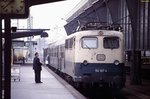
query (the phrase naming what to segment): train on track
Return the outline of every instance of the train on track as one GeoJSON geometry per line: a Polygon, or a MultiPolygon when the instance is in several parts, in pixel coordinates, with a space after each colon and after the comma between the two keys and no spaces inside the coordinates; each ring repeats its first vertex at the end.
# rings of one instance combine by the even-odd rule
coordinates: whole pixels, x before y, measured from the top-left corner
{"type": "Polygon", "coordinates": [[[62,76],[66,78],[68,81],[72,82],[75,86],[92,85],[104,85],[106,86],[120,89],[124,87],[125,83],[125,79],[124,60],[124,46],[123,48],[124,42],[123,37],[123,33],[118,31],[113,30],[101,29],[85,29],[85,26],[84,29],[76,32],[68,36],[64,39],[56,41],[57,42],[50,43],[46,49],[44,49],[44,56],[48,58],[46,60],[48,61],[47,66],[56,71],[62,76]]]}

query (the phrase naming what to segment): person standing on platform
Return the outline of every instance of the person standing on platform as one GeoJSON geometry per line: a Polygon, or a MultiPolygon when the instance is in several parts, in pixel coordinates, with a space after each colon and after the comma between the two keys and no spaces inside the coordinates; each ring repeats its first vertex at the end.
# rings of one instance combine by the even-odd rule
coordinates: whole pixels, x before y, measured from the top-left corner
{"type": "Polygon", "coordinates": [[[41,64],[39,57],[38,59],[39,55],[37,51],[35,54],[35,56],[33,62],[33,68],[35,75],[35,83],[44,83],[42,82],[41,81],[41,74],[42,66],[41,68],[42,64],[42,62],[41,64]]]}

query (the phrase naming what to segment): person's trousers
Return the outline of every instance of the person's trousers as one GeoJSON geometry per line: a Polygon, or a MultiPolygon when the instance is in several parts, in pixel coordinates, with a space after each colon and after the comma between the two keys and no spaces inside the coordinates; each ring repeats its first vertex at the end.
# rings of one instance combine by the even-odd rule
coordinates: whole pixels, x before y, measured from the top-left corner
{"type": "Polygon", "coordinates": [[[35,81],[36,83],[41,82],[41,70],[34,70],[35,74],[35,81]]]}

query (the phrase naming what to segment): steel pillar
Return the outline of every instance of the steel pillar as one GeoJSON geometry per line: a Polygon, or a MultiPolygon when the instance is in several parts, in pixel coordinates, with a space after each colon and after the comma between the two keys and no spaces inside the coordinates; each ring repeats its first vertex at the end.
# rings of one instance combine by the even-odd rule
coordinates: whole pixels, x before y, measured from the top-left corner
{"type": "Polygon", "coordinates": [[[140,33],[139,28],[140,24],[139,22],[140,18],[140,14],[139,12],[140,10],[139,5],[140,1],[138,0],[126,0],[127,4],[130,17],[131,21],[132,33],[132,38],[131,36],[132,40],[132,43],[131,41],[132,45],[132,57],[133,55],[132,59],[133,57],[132,61],[131,70],[130,69],[131,75],[130,74],[131,78],[130,76],[131,80],[131,84],[139,84],[143,83],[141,81],[141,61],[140,63],[141,57],[141,52],[137,50],[138,44],[137,45],[138,41],[138,36],[137,38],[139,31],[140,33]]]}
{"type": "Polygon", "coordinates": [[[132,63],[130,70],[130,72],[131,84],[137,84],[135,85],[140,84],[142,83],[141,76],[141,51],[134,51],[136,50],[132,51],[133,60],[132,63]]]}
{"type": "Polygon", "coordinates": [[[1,98],[2,96],[2,89],[3,91],[2,82],[3,81],[2,78],[3,70],[2,57],[2,19],[0,17],[0,99],[3,99],[1,98]]]}
{"type": "Polygon", "coordinates": [[[11,99],[11,22],[9,18],[5,18],[7,19],[4,19],[5,23],[5,39],[4,37],[5,41],[5,45],[4,43],[5,46],[4,47],[4,99],[11,99]]]}

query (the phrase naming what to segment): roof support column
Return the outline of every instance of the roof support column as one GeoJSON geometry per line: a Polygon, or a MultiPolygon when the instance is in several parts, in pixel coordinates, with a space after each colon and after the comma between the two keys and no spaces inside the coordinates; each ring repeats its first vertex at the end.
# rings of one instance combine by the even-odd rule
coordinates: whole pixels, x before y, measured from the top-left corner
{"type": "Polygon", "coordinates": [[[9,18],[5,18],[7,19],[4,19],[5,23],[5,39],[4,54],[4,99],[11,99],[11,22],[9,18]]]}
{"type": "Polygon", "coordinates": [[[141,81],[141,51],[137,50],[138,37],[139,35],[137,34],[141,31],[139,31],[140,21],[139,23],[140,17],[140,9],[139,4],[140,6],[140,0],[126,0],[128,8],[129,14],[131,20],[132,34],[131,33],[132,37],[131,36],[132,40],[132,50],[133,48],[132,53],[133,58],[132,60],[132,64],[130,70],[131,85],[132,84],[139,84],[143,83],[141,81]]]}
{"type": "Polygon", "coordinates": [[[3,81],[2,79],[3,75],[2,77],[3,71],[2,57],[3,56],[2,53],[2,19],[0,17],[0,97],[2,97],[2,89],[3,91],[2,82],[3,81]]]}

